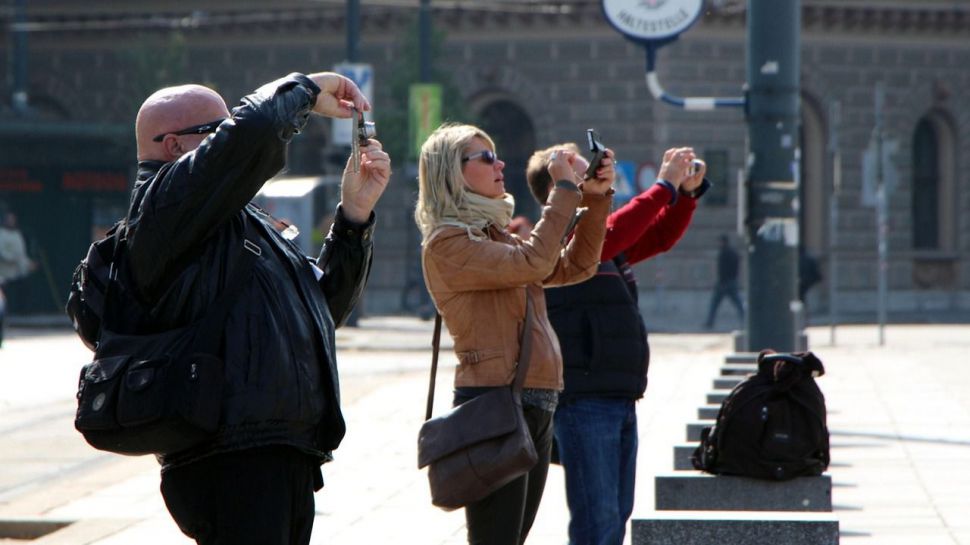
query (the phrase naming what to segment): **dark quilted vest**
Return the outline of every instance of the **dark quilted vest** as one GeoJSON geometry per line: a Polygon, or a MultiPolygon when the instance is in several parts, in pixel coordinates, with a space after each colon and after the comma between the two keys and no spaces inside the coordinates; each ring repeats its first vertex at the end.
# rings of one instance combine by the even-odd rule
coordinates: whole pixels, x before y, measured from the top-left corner
{"type": "Polygon", "coordinates": [[[570,397],[601,396],[637,399],[643,396],[647,383],[647,370],[649,363],[649,350],[646,331],[638,308],[636,282],[631,269],[622,254],[613,260],[602,262],[594,277],[577,285],[546,289],[546,295],[549,318],[558,336],[563,357],[565,389],[560,400],[567,403],[570,397]]]}

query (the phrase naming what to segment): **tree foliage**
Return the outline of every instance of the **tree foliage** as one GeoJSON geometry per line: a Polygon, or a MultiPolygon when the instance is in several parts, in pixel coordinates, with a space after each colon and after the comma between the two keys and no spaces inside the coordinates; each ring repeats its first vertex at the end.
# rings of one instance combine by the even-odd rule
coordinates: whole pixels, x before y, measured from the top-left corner
{"type": "MultiPolygon", "coordinates": [[[[404,34],[398,49],[401,53],[387,77],[388,84],[387,102],[380,105],[376,112],[375,118],[377,123],[379,138],[395,163],[402,165],[407,161],[417,161],[410,148],[409,137],[408,97],[411,84],[420,83],[420,65],[418,24],[416,17],[404,34]]],[[[442,30],[436,29],[432,31],[430,83],[439,83],[442,87],[442,121],[474,122],[469,116],[461,93],[452,82],[450,73],[440,68],[437,63],[445,40],[445,34],[442,30]]]]}

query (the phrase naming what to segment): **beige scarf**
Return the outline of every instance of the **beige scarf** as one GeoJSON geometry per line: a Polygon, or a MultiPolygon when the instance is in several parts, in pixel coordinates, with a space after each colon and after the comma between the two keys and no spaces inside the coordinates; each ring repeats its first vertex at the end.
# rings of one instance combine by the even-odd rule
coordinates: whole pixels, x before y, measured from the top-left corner
{"type": "Polygon", "coordinates": [[[506,193],[502,198],[488,198],[466,190],[465,195],[465,206],[458,209],[452,209],[445,212],[440,219],[439,226],[444,225],[456,226],[466,230],[470,239],[475,240],[484,240],[486,237],[485,233],[489,225],[493,225],[503,230],[507,228],[511,220],[515,205],[513,195],[506,193]]]}

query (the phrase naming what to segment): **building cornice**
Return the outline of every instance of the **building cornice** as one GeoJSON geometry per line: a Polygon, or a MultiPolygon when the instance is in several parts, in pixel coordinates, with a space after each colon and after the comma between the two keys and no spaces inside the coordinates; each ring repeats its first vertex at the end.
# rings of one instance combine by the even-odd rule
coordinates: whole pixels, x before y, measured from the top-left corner
{"type": "MultiPolygon", "coordinates": [[[[52,13],[28,11],[25,23],[14,24],[9,9],[0,15],[0,24],[7,32],[23,30],[42,39],[48,36],[93,36],[110,32],[112,40],[125,35],[179,31],[187,34],[221,32],[293,33],[308,32],[342,32],[345,25],[344,2],[323,2],[313,5],[292,5],[272,8],[245,8],[151,12],[145,10],[124,12],[99,8],[95,2],[87,2],[85,12],[52,13]]],[[[970,2],[953,3],[931,2],[865,2],[805,0],[802,13],[804,30],[884,33],[889,32],[970,34],[970,2]]],[[[598,1],[572,1],[554,2],[464,1],[432,2],[434,25],[447,29],[454,37],[464,30],[534,28],[591,28],[591,23],[606,28],[598,1]]],[[[385,1],[361,2],[361,31],[385,32],[406,26],[417,14],[415,2],[385,1]]],[[[702,18],[705,25],[728,27],[743,27],[745,20],[744,4],[729,0],[721,0],[708,9],[702,18]]]]}

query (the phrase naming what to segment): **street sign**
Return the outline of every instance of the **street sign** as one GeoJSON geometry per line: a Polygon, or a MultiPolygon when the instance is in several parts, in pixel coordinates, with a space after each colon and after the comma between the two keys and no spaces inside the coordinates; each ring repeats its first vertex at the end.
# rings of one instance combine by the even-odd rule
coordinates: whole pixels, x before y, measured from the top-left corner
{"type": "Polygon", "coordinates": [[[638,193],[635,175],[636,171],[636,164],[631,161],[615,161],[616,178],[614,184],[614,202],[618,204],[622,204],[632,199],[638,193]]]}
{"type": "Polygon", "coordinates": [[[637,171],[637,184],[641,192],[646,190],[656,182],[658,173],[656,164],[649,162],[644,162],[639,167],[637,171]]]}
{"type": "MultiPolygon", "coordinates": [[[[373,103],[373,66],[365,63],[341,63],[334,66],[333,71],[351,79],[358,87],[367,99],[373,103]]],[[[353,132],[353,119],[333,119],[331,129],[331,140],[334,145],[350,146],[353,132]]],[[[369,112],[364,118],[371,117],[373,112],[369,112]]]]}
{"type": "Polygon", "coordinates": [[[656,46],[675,40],[679,34],[685,31],[697,20],[703,9],[704,0],[603,0],[602,7],[607,21],[619,32],[631,40],[642,44],[656,46]]]}
{"type": "Polygon", "coordinates": [[[409,91],[409,124],[410,150],[413,158],[419,157],[421,147],[430,134],[441,124],[442,92],[440,84],[411,84],[409,91]]]}
{"type": "Polygon", "coordinates": [[[878,154],[879,145],[874,137],[862,154],[862,189],[860,193],[861,206],[873,208],[877,206],[877,193],[879,182],[879,176],[881,167],[882,182],[888,194],[892,193],[898,182],[898,172],[894,160],[899,151],[899,142],[894,139],[884,139],[882,145],[882,165],[878,164],[876,159],[878,154]]]}

